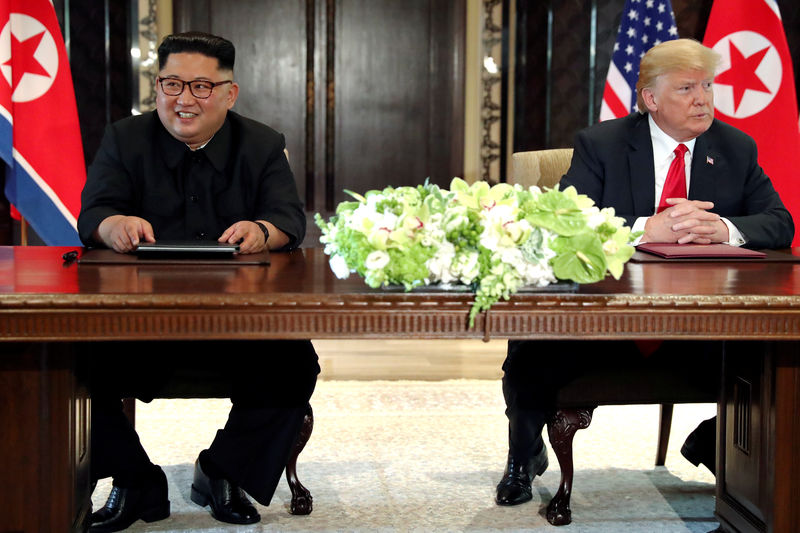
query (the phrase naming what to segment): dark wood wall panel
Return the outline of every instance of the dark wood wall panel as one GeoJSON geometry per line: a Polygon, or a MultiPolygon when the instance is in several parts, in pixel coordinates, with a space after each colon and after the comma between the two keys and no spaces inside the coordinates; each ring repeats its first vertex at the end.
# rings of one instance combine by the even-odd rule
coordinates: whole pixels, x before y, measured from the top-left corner
{"type": "Polygon", "coordinates": [[[573,124],[586,122],[588,114],[588,98],[580,96],[586,94],[589,77],[589,46],[590,22],[587,14],[591,9],[591,0],[569,0],[559,2],[558,16],[553,18],[552,59],[552,91],[550,121],[551,143],[556,146],[565,146],[571,144],[574,135],[573,124]]]}
{"type": "MultiPolygon", "coordinates": [[[[597,120],[613,45],[615,41],[624,0],[551,0],[547,2],[517,2],[517,28],[514,132],[513,151],[572,146],[575,133],[597,120]],[[592,73],[589,68],[589,56],[591,20],[593,9],[596,15],[595,40],[596,46],[595,67],[592,73]],[[548,13],[552,18],[552,42],[548,43],[548,13]],[[548,51],[552,54],[552,67],[548,73],[546,60],[548,51]],[[544,95],[551,94],[550,101],[544,95]]],[[[680,36],[702,40],[713,0],[673,0],[672,5],[680,36]]],[[[794,65],[795,88],[800,84],[800,5],[795,0],[778,0],[788,44],[794,65]]]]}
{"type": "Polygon", "coordinates": [[[800,103],[800,3],[795,0],[778,0],[780,10],[787,39],[787,41],[793,61],[795,84],[795,88],[798,93],[798,100],[800,103]]]}
{"type": "Polygon", "coordinates": [[[271,2],[267,4],[260,0],[238,0],[233,10],[228,2],[211,2],[209,17],[213,26],[206,29],[233,40],[237,51],[235,76],[240,86],[240,95],[234,110],[241,114],[269,125],[285,135],[292,168],[297,180],[300,197],[305,198],[305,135],[306,31],[305,2],[271,2]]]}
{"type": "Polygon", "coordinates": [[[464,90],[466,3],[462,0],[432,0],[429,15],[431,22],[431,30],[429,35],[431,79],[428,118],[428,138],[430,149],[429,165],[431,177],[439,184],[444,180],[448,183],[453,176],[463,176],[464,154],[464,90]]]}
{"type": "Polygon", "coordinates": [[[434,183],[447,184],[463,165],[463,131],[463,88],[461,67],[453,57],[453,41],[462,37],[463,3],[416,0],[404,2],[375,2],[371,0],[343,0],[337,11],[336,86],[336,202],[344,199],[343,188],[359,191],[384,183],[396,185],[417,185],[429,176],[434,183]],[[386,21],[382,24],[370,24],[369,21],[386,21]]]}
{"type": "Polygon", "coordinates": [[[465,0],[422,0],[379,2],[368,0],[312,0],[285,2],[203,0],[199,2],[175,0],[175,31],[203,30],[229,37],[237,46],[236,76],[242,87],[236,109],[285,133],[291,162],[300,190],[310,210],[328,210],[346,198],[343,189],[361,191],[392,185],[416,185],[428,177],[441,184],[463,171],[463,69],[465,0]]]}
{"type": "Polygon", "coordinates": [[[544,134],[547,129],[548,91],[547,37],[548,31],[548,2],[518,2],[516,17],[517,31],[515,53],[515,74],[514,107],[515,113],[513,151],[522,151],[535,148],[527,147],[544,147],[544,134]]]}
{"type": "Polygon", "coordinates": [[[430,2],[426,0],[411,0],[407,2],[376,2],[372,0],[343,0],[337,11],[336,82],[336,181],[337,201],[344,199],[340,189],[362,191],[380,174],[385,174],[386,182],[396,185],[419,184],[426,176],[428,156],[428,124],[429,112],[427,94],[421,94],[417,86],[430,83],[429,55],[418,53],[428,49],[431,28],[429,12],[430,2]],[[396,23],[391,27],[366,23],[373,20],[392,20],[396,23]]]}
{"type": "Polygon", "coordinates": [[[93,159],[99,145],[105,127],[108,123],[130,115],[132,101],[131,84],[130,41],[129,33],[130,21],[129,2],[102,2],[95,0],[61,0],[62,20],[66,19],[63,10],[69,8],[70,36],[69,53],[77,107],[80,121],[85,158],[88,164],[93,159]],[[106,52],[106,27],[108,23],[108,38],[108,58],[106,52]]]}

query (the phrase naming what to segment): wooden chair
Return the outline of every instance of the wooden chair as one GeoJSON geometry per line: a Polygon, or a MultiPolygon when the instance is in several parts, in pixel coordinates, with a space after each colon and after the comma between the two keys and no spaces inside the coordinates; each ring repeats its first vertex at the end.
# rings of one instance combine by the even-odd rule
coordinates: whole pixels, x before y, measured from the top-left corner
{"type": "Polygon", "coordinates": [[[512,153],[512,175],[509,183],[519,184],[527,188],[534,185],[551,188],[557,185],[570,166],[573,152],[573,148],[562,148],[512,153]]]}
{"type": "MultiPolygon", "coordinates": [[[[618,368],[611,371],[599,371],[583,375],[561,389],[556,398],[556,412],[547,425],[550,442],[558,460],[561,471],[561,479],[558,491],[548,505],[547,518],[552,525],[565,525],[571,522],[570,500],[574,473],[573,466],[573,438],[577,430],[587,428],[591,422],[593,411],[598,405],[660,404],[659,434],[655,460],[655,466],[664,466],[671,427],[674,403],[687,403],[717,402],[718,386],[713,382],[704,387],[687,381],[683,370],[671,368],[643,368],[620,372],[618,368]]],[[[565,148],[513,153],[512,158],[512,175],[508,183],[518,183],[526,186],[555,187],[571,165],[573,149],[565,148]]]]}
{"type": "MultiPolygon", "coordinates": [[[[228,383],[221,379],[219,375],[195,370],[189,366],[178,370],[160,392],[157,398],[225,398],[229,396],[228,383]]],[[[313,508],[313,499],[311,493],[299,480],[297,476],[297,458],[310,438],[313,428],[313,410],[308,403],[300,433],[291,452],[285,468],[285,476],[292,495],[290,506],[290,513],[296,515],[306,515],[311,513],[313,508]]],[[[124,398],[123,403],[123,408],[131,423],[135,425],[135,398],[124,398]]]]}

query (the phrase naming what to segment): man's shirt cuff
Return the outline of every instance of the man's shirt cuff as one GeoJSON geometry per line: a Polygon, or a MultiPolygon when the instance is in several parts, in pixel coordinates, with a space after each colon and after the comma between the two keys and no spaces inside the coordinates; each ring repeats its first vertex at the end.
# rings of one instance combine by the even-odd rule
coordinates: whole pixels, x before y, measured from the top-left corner
{"type": "Polygon", "coordinates": [[[742,246],[747,242],[743,235],[734,224],[725,218],[721,218],[721,221],[728,227],[729,233],[729,238],[726,244],[738,247],[742,246]]]}
{"type": "Polygon", "coordinates": [[[638,245],[644,233],[646,223],[649,217],[638,217],[635,221],[632,227],[632,233],[641,232],[642,234],[634,240],[631,244],[634,246],[638,245]]]}

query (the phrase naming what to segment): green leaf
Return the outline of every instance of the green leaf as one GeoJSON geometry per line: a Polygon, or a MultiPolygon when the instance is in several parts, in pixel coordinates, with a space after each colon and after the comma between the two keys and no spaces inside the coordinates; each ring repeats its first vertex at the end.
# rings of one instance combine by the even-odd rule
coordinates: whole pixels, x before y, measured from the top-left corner
{"type": "Polygon", "coordinates": [[[550,261],[557,279],[570,280],[580,283],[591,283],[602,280],[606,273],[607,263],[602,244],[597,236],[589,231],[575,236],[558,237],[552,241],[552,248],[558,254],[550,261]]]}
{"type": "Polygon", "coordinates": [[[362,202],[344,201],[339,204],[336,209],[336,215],[340,215],[344,213],[349,213],[356,209],[362,202]]]}
{"type": "Polygon", "coordinates": [[[574,199],[557,190],[549,190],[533,198],[522,207],[527,213],[525,218],[531,225],[543,227],[557,234],[567,236],[576,235],[585,230],[587,226],[584,214],[574,199]]]}
{"type": "MultiPolygon", "coordinates": [[[[362,203],[366,201],[365,197],[359,194],[344,188],[343,192],[357,199],[359,203],[362,203]]],[[[338,211],[338,207],[337,205],[337,209],[338,211]]],[[[342,202],[345,203],[347,202],[342,202]]]]}

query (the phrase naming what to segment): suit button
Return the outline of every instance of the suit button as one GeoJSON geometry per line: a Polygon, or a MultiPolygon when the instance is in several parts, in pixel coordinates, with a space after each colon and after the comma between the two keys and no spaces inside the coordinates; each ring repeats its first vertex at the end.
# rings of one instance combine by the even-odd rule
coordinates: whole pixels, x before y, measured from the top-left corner
{"type": "Polygon", "coordinates": [[[199,232],[196,234],[196,238],[200,240],[202,240],[206,238],[207,237],[207,233],[203,232],[199,232]]]}
{"type": "Polygon", "coordinates": [[[191,195],[189,198],[189,200],[193,203],[197,203],[199,199],[197,195],[191,195]]]}

